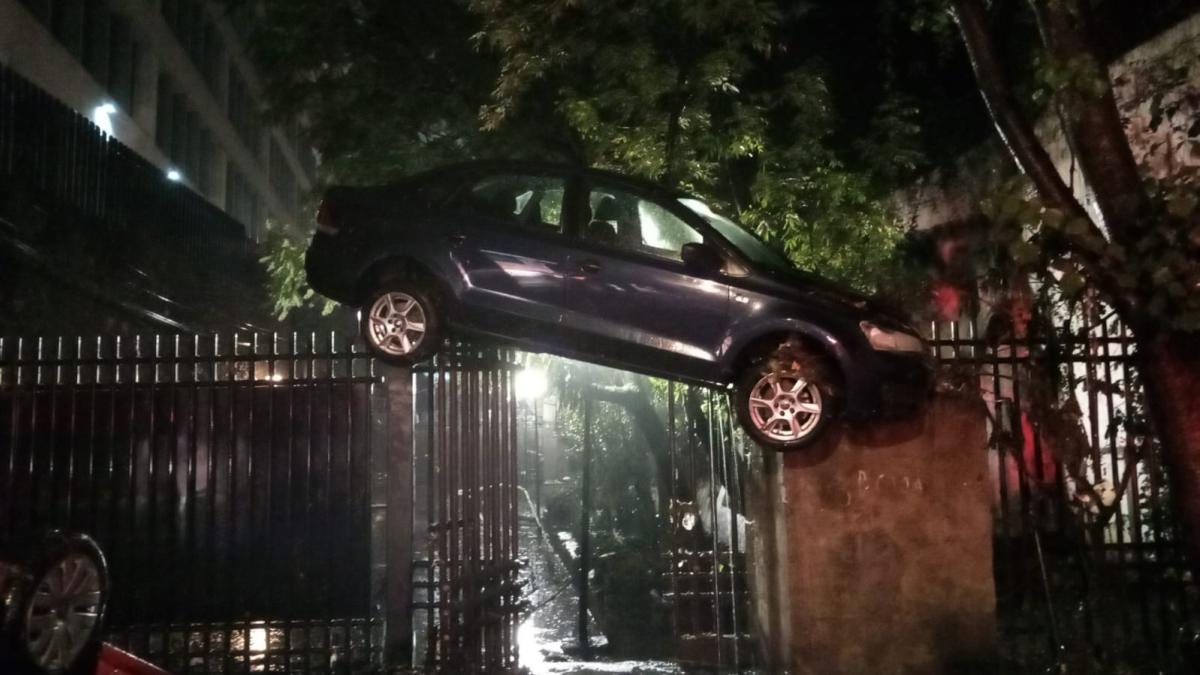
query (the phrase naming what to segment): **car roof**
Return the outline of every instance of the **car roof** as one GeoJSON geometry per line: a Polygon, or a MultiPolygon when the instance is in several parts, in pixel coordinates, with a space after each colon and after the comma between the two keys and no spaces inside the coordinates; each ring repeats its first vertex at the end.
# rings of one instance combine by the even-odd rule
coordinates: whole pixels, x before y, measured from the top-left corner
{"type": "Polygon", "coordinates": [[[449,174],[474,173],[487,174],[509,172],[530,172],[577,173],[589,178],[593,178],[624,185],[633,189],[667,199],[673,199],[694,196],[684,191],[669,187],[653,181],[599,168],[545,161],[525,160],[484,159],[460,162],[441,166],[412,176],[415,179],[438,176],[449,174]]]}

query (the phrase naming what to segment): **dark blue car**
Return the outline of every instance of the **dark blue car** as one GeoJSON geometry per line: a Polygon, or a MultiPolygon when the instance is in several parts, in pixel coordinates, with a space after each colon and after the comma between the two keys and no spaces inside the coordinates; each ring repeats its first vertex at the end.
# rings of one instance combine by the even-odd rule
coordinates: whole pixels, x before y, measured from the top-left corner
{"type": "Polygon", "coordinates": [[[757,442],[775,449],[793,449],[811,442],[834,415],[859,420],[916,410],[927,395],[932,367],[925,345],[905,319],[879,307],[869,299],[800,270],[752,234],[689,194],[600,170],[518,162],[479,162],[444,168],[385,186],[365,188],[333,187],[327,192],[318,214],[318,230],[306,255],[309,284],[326,296],[361,309],[361,330],[368,346],[380,359],[404,366],[430,357],[448,331],[500,337],[518,346],[650,374],[736,387],[735,404],[744,427],[757,442]]]}

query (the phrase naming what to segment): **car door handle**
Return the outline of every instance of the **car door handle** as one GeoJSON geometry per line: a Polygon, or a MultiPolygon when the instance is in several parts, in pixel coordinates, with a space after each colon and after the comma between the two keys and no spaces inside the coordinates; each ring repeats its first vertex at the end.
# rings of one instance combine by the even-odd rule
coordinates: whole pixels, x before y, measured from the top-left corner
{"type": "Polygon", "coordinates": [[[465,242],[466,238],[465,234],[458,233],[447,235],[448,240],[452,246],[460,246],[465,242]]]}
{"type": "Polygon", "coordinates": [[[591,274],[595,274],[601,270],[601,265],[595,260],[588,259],[588,260],[579,261],[577,264],[578,269],[583,272],[591,274]]]}

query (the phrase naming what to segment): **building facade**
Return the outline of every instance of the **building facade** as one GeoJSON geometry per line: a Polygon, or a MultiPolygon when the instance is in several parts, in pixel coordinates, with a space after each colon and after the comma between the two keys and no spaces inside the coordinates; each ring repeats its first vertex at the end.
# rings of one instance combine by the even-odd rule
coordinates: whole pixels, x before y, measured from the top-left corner
{"type": "Polygon", "coordinates": [[[169,180],[181,182],[242,224],[251,239],[261,240],[268,219],[286,226],[298,222],[302,200],[315,183],[316,155],[299,140],[299,123],[273,124],[263,118],[262,86],[244,46],[253,18],[253,3],[220,3],[203,0],[0,0],[0,63],[91,120],[103,131],[159,168],[169,180]]]}

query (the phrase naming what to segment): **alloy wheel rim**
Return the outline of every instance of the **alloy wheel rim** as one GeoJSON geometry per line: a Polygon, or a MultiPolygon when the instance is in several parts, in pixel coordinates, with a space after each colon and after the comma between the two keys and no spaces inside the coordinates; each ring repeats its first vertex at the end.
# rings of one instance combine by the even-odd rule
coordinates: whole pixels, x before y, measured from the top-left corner
{"type": "Polygon", "coordinates": [[[25,638],[28,652],[37,665],[45,671],[57,673],[69,668],[90,640],[99,620],[102,600],[101,576],[96,564],[89,556],[74,554],[62,559],[43,576],[34,590],[25,618],[25,638]]]}
{"type": "Polygon", "coordinates": [[[378,297],[370,309],[368,318],[369,336],[374,345],[384,352],[394,356],[405,356],[415,351],[424,339],[426,332],[426,318],[424,310],[416,299],[404,292],[392,291],[378,297]]]}
{"type": "Polygon", "coordinates": [[[783,442],[794,442],[805,438],[815,430],[822,416],[823,404],[819,388],[800,373],[792,372],[772,372],[761,377],[751,389],[749,400],[749,409],[751,420],[758,431],[772,440],[783,442]]]}

